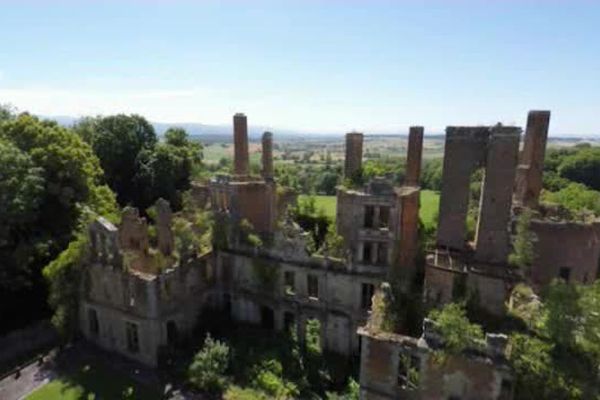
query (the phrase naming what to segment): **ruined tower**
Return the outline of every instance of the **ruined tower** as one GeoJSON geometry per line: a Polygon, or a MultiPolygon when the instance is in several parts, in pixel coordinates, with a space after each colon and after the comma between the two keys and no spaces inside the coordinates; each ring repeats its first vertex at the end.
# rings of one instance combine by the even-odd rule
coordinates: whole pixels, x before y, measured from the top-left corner
{"type": "Polygon", "coordinates": [[[517,174],[515,196],[515,200],[524,206],[534,208],[538,206],[539,195],[542,188],[542,181],[543,167],[550,117],[550,111],[530,111],[528,115],[524,145],[517,174]]]}
{"type": "Polygon", "coordinates": [[[405,185],[410,186],[418,186],[421,169],[422,157],[423,133],[424,129],[420,126],[412,126],[409,130],[407,153],[407,159],[406,172],[405,185]]]}
{"type": "Polygon", "coordinates": [[[155,204],[157,221],[156,222],[158,249],[165,255],[170,255],[174,249],[174,236],[171,228],[172,218],[172,212],[168,202],[160,197],[155,204]]]}
{"type": "Polygon", "coordinates": [[[273,181],[273,134],[270,132],[264,132],[262,139],[262,169],[261,173],[263,178],[267,181],[273,181]]]}
{"type": "Polygon", "coordinates": [[[233,116],[234,132],[234,175],[243,176],[249,175],[249,163],[248,142],[248,138],[247,117],[242,113],[238,113],[233,116]]]}
{"type": "Polygon", "coordinates": [[[359,173],[362,167],[363,139],[363,133],[352,132],[346,134],[345,160],[344,169],[344,174],[345,178],[352,178],[358,173],[359,173]]]}

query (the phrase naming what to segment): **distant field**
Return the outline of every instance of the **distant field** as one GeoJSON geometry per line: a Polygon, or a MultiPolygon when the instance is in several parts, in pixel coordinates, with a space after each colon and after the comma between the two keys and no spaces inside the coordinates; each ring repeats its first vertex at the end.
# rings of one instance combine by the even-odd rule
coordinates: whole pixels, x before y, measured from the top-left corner
{"type": "MultiPolygon", "coordinates": [[[[438,212],[439,202],[439,193],[428,190],[422,190],[420,198],[421,202],[420,207],[420,217],[426,227],[435,224],[435,217],[438,212]]],[[[315,196],[317,209],[323,209],[326,215],[335,221],[336,215],[336,196],[315,196]]],[[[298,199],[309,197],[306,195],[300,195],[298,199]]]]}

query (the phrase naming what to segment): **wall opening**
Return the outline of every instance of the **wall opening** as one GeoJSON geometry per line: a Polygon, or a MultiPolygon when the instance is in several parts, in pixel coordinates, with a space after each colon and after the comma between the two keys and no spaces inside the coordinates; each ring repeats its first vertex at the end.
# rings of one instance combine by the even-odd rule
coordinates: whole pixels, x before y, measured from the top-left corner
{"type": "Polygon", "coordinates": [[[139,353],[139,342],[138,325],[134,323],[130,322],[126,322],[126,336],[127,348],[129,352],[135,353],[139,353]]]}
{"type": "Polygon", "coordinates": [[[569,283],[570,279],[571,269],[568,267],[561,267],[559,270],[559,278],[563,279],[566,283],[569,283]]]}
{"type": "Polygon", "coordinates": [[[372,305],[372,299],[374,292],[374,285],[372,284],[366,283],[362,283],[361,294],[361,308],[364,310],[370,310],[372,305]]]}
{"type": "Polygon", "coordinates": [[[286,295],[290,295],[291,296],[295,295],[296,291],[295,284],[295,275],[294,271],[285,271],[284,274],[284,291],[286,295]]]}
{"type": "Polygon", "coordinates": [[[295,333],[296,329],[296,324],[295,315],[291,312],[284,312],[284,329],[286,333],[291,334],[295,333]]]}
{"type": "Polygon", "coordinates": [[[175,322],[171,320],[167,322],[166,328],[167,338],[167,344],[170,346],[174,346],[177,344],[178,336],[177,326],[175,322]]]}
{"type": "Polygon", "coordinates": [[[88,311],[89,330],[92,335],[97,336],[99,333],[99,322],[97,312],[95,309],[90,308],[88,311]]]}
{"type": "Polygon", "coordinates": [[[479,216],[481,199],[484,182],[485,171],[482,167],[474,171],[470,176],[469,197],[466,220],[465,219],[466,227],[466,240],[470,242],[475,240],[479,216]]]}
{"type": "Polygon", "coordinates": [[[274,313],[273,309],[267,306],[261,306],[260,310],[261,320],[261,327],[265,329],[272,330],[274,329],[274,313]]]}
{"type": "Polygon", "coordinates": [[[311,298],[318,299],[319,297],[319,286],[318,277],[314,275],[308,273],[307,278],[307,284],[308,296],[311,298]]]}
{"type": "Polygon", "coordinates": [[[373,228],[374,222],[374,213],[375,211],[374,206],[367,205],[369,206],[365,206],[364,223],[364,227],[367,228],[373,228]]]}
{"type": "Polygon", "coordinates": [[[316,318],[309,318],[306,322],[305,328],[306,348],[308,352],[315,354],[322,354],[321,331],[322,328],[320,320],[316,318]]]}

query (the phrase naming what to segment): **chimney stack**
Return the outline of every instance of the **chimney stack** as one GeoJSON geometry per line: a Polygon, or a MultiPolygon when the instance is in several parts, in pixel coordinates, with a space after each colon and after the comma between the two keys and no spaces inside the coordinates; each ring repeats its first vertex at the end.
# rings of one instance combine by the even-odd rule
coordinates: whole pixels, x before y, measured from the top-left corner
{"type": "Polygon", "coordinates": [[[262,177],[267,181],[273,181],[273,134],[270,132],[264,132],[262,139],[262,177]]]}
{"type": "Polygon", "coordinates": [[[423,133],[425,129],[421,126],[411,126],[409,129],[409,133],[407,151],[407,159],[405,185],[408,186],[419,186],[422,160],[423,133]]]}
{"type": "Polygon", "coordinates": [[[538,206],[539,196],[542,188],[543,168],[547,139],[550,117],[550,111],[529,111],[528,116],[524,144],[516,181],[516,200],[526,207],[534,208],[538,206]]]}
{"type": "Polygon", "coordinates": [[[346,134],[345,163],[344,172],[345,178],[351,178],[362,169],[362,165],[363,141],[363,134],[361,133],[352,132],[346,134]]]}
{"type": "Polygon", "coordinates": [[[234,174],[240,176],[245,176],[249,175],[249,163],[248,140],[247,117],[242,113],[238,113],[233,116],[234,132],[234,174]]]}

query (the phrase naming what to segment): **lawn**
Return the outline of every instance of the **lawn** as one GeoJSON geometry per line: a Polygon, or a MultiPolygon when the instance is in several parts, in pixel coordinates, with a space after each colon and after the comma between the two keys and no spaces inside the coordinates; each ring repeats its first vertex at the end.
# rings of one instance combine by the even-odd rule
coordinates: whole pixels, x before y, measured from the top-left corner
{"type": "MultiPolygon", "coordinates": [[[[439,202],[439,193],[429,190],[422,190],[420,198],[420,217],[426,227],[432,226],[435,222],[436,216],[438,212],[439,202]]],[[[323,209],[326,215],[335,221],[336,215],[336,196],[328,196],[319,195],[314,196],[317,209],[323,209]]],[[[300,195],[299,200],[308,196],[306,195],[300,195]]]]}
{"type": "Polygon", "coordinates": [[[160,393],[156,390],[139,384],[123,374],[113,370],[102,364],[89,364],[78,366],[68,373],[59,373],[59,377],[31,393],[24,399],[29,400],[53,400],[108,399],[161,399],[160,393]]]}

